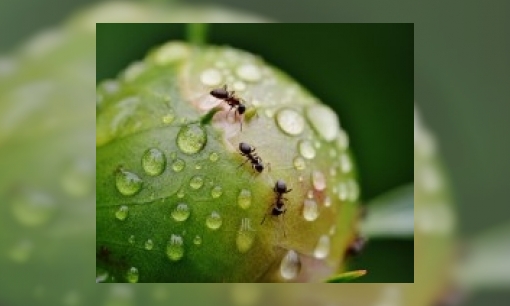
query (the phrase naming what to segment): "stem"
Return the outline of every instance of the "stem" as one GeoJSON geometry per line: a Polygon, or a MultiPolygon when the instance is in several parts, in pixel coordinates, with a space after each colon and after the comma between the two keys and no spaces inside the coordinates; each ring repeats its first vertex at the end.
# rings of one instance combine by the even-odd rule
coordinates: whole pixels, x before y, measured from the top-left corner
{"type": "Polygon", "coordinates": [[[206,41],[207,36],[208,24],[198,23],[191,23],[187,25],[187,38],[188,42],[197,46],[202,46],[206,41]]]}

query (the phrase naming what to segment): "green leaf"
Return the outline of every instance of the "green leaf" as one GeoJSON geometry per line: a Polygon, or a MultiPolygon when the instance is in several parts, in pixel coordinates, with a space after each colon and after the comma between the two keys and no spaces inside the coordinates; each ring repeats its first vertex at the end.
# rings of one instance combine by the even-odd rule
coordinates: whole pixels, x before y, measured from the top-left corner
{"type": "Polygon", "coordinates": [[[327,283],[346,283],[363,276],[367,274],[367,270],[354,270],[356,271],[351,271],[339,274],[326,280],[327,283]]]}

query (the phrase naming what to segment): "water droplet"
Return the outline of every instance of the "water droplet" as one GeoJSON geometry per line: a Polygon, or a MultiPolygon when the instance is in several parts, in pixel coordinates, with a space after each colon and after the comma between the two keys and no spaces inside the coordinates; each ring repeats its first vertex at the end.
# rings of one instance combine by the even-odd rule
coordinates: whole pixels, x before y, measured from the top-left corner
{"type": "Polygon", "coordinates": [[[27,240],[22,240],[18,242],[8,251],[8,257],[12,260],[17,263],[24,263],[29,259],[31,255],[33,250],[33,243],[27,240]]]}
{"type": "Polygon", "coordinates": [[[321,171],[315,170],[314,170],[312,174],[312,182],[315,189],[320,191],[325,189],[326,187],[326,180],[324,175],[321,171]]]}
{"type": "Polygon", "coordinates": [[[200,164],[196,164],[195,167],[196,170],[198,170],[202,169],[202,165],[200,164]]]}
{"type": "Polygon", "coordinates": [[[181,188],[177,193],[177,197],[179,198],[183,198],[185,196],[185,192],[183,188],[181,188]]]}
{"type": "Polygon", "coordinates": [[[312,159],[316,156],[316,152],[313,146],[310,141],[305,140],[301,140],[298,145],[298,149],[300,153],[304,158],[308,159],[312,159]]]}
{"type": "Polygon", "coordinates": [[[87,195],[91,192],[94,181],[94,165],[88,160],[77,160],[67,169],[62,178],[61,183],[63,189],[70,195],[76,197],[82,197],[87,195]]]}
{"type": "Polygon", "coordinates": [[[196,235],[193,241],[194,244],[197,245],[201,245],[202,242],[202,238],[198,235],[196,235]]]}
{"type": "Polygon", "coordinates": [[[251,203],[252,195],[250,190],[242,189],[239,194],[238,197],[238,205],[243,209],[247,209],[250,207],[251,203]]]}
{"type": "Polygon", "coordinates": [[[135,236],[133,235],[131,235],[128,240],[128,241],[130,244],[134,244],[135,242],[135,236]]]}
{"type": "Polygon", "coordinates": [[[120,169],[116,175],[116,187],[120,193],[126,196],[130,196],[134,195],[139,192],[142,186],[143,182],[139,176],[134,173],[120,169]]]}
{"type": "Polygon", "coordinates": [[[121,205],[118,210],[115,212],[115,216],[117,219],[122,221],[125,220],[128,215],[129,211],[129,210],[128,206],[124,205],[121,205]]]}
{"type": "Polygon", "coordinates": [[[252,64],[244,64],[240,66],[239,66],[236,71],[237,76],[242,79],[249,82],[256,82],[260,80],[262,75],[260,70],[256,65],[252,64]]]}
{"type": "Polygon", "coordinates": [[[201,83],[207,86],[217,86],[221,84],[223,79],[221,74],[219,70],[212,68],[203,71],[200,76],[201,83]]]}
{"type": "Polygon", "coordinates": [[[181,259],[182,258],[184,254],[183,239],[180,235],[176,235],[172,234],[170,239],[168,242],[167,246],[166,253],[169,259],[173,261],[177,261],[181,259]]]}
{"type": "Polygon", "coordinates": [[[307,112],[307,116],[312,126],[323,139],[330,141],[334,140],[338,133],[339,129],[339,123],[338,118],[334,112],[328,107],[323,105],[315,104],[308,107],[307,112]]]}
{"type": "Polygon", "coordinates": [[[348,195],[348,199],[353,202],[358,200],[359,196],[359,187],[358,183],[354,179],[350,179],[347,183],[348,195]]]}
{"type": "Polygon", "coordinates": [[[329,236],[325,235],[322,235],[319,239],[319,240],[314,250],[314,256],[319,259],[325,258],[329,255],[330,247],[330,240],[329,236]]]}
{"type": "Polygon", "coordinates": [[[166,159],[162,151],[156,148],[152,148],[147,150],[144,154],[142,158],[142,166],[147,175],[155,176],[159,175],[164,171],[166,164],[166,159]]]}
{"type": "Polygon", "coordinates": [[[246,89],[246,84],[244,82],[240,81],[236,81],[235,83],[234,81],[233,88],[236,92],[243,91],[246,89]]]}
{"type": "Polygon", "coordinates": [[[217,185],[218,186],[214,186],[211,190],[211,194],[212,198],[218,198],[223,194],[223,190],[221,186],[217,185]]]}
{"type": "Polygon", "coordinates": [[[276,120],[279,127],[286,133],[290,135],[298,135],[302,133],[305,125],[305,121],[301,114],[296,111],[292,109],[284,108],[279,111],[276,115],[276,120]]]}
{"type": "Polygon", "coordinates": [[[128,271],[126,277],[127,281],[130,283],[137,283],[139,278],[139,273],[137,268],[135,267],[131,267],[128,271]]]}
{"type": "Polygon", "coordinates": [[[347,149],[349,144],[349,140],[348,136],[344,130],[342,129],[340,129],[337,136],[336,141],[337,148],[340,150],[345,150],[347,149]]]}
{"type": "Polygon", "coordinates": [[[184,160],[180,159],[176,159],[172,164],[172,168],[174,172],[178,172],[182,171],[185,167],[185,163],[184,160]]]}
{"type": "Polygon", "coordinates": [[[197,190],[201,188],[203,186],[204,180],[202,176],[196,175],[198,176],[194,176],[190,179],[190,183],[189,184],[191,188],[197,190]]]}
{"type": "Polygon", "coordinates": [[[330,207],[332,203],[332,201],[329,195],[326,195],[324,199],[324,206],[326,207],[330,207]]]}
{"type": "Polygon", "coordinates": [[[236,238],[236,244],[239,252],[241,253],[245,253],[252,247],[254,240],[255,236],[255,232],[251,227],[251,220],[248,218],[243,218],[241,221],[241,225],[236,238]]]}
{"type": "Polygon", "coordinates": [[[145,243],[145,249],[148,250],[152,250],[154,245],[153,241],[150,239],[148,239],[145,243]]]}
{"type": "Polygon", "coordinates": [[[295,157],[293,161],[293,166],[294,164],[295,169],[300,170],[304,170],[306,168],[306,164],[304,159],[300,157],[295,157]]]}
{"type": "Polygon", "coordinates": [[[351,171],[352,167],[352,164],[350,159],[348,155],[344,153],[340,157],[340,167],[343,173],[347,173],[351,171]]]}
{"type": "Polygon", "coordinates": [[[147,68],[145,63],[140,61],[139,61],[131,63],[125,70],[124,69],[123,76],[125,81],[130,82],[134,81],[135,80],[145,72],[147,68]]]}
{"type": "Polygon", "coordinates": [[[179,42],[169,42],[159,47],[157,51],[153,55],[153,59],[156,64],[161,65],[165,65],[173,63],[177,61],[181,61],[187,57],[189,53],[189,49],[187,45],[179,42]]]}
{"type": "Polygon", "coordinates": [[[206,133],[203,127],[199,125],[195,124],[190,124],[192,125],[187,125],[181,128],[177,136],[177,144],[180,150],[184,153],[189,154],[193,154],[197,153],[203,149],[206,143],[207,139],[206,133]]]}
{"type": "Polygon", "coordinates": [[[209,156],[210,161],[215,162],[219,159],[219,155],[215,152],[212,152],[209,156]]]}
{"type": "Polygon", "coordinates": [[[175,115],[173,111],[174,110],[171,110],[167,112],[167,114],[162,117],[162,119],[163,123],[167,125],[171,124],[174,120],[175,119],[175,115]]]}
{"type": "Polygon", "coordinates": [[[20,190],[19,193],[16,193],[11,200],[11,210],[16,220],[22,225],[31,227],[44,225],[54,216],[57,210],[57,205],[53,197],[46,193],[34,190],[20,190]]]}
{"type": "Polygon", "coordinates": [[[283,258],[280,265],[280,273],[283,278],[287,280],[290,280],[296,278],[296,277],[299,273],[301,269],[301,262],[298,254],[293,250],[289,250],[285,256],[283,258]]]}
{"type": "Polygon", "coordinates": [[[311,199],[305,199],[304,202],[303,211],[303,215],[306,221],[313,221],[317,219],[319,214],[318,207],[318,206],[315,200],[311,199]]]}
{"type": "Polygon", "coordinates": [[[222,223],[222,219],[220,215],[215,211],[214,211],[207,217],[206,222],[206,226],[211,229],[214,230],[215,230],[221,227],[222,223]]]}
{"type": "Polygon", "coordinates": [[[187,204],[183,203],[179,203],[174,209],[171,213],[172,216],[174,220],[181,222],[187,220],[190,214],[190,210],[187,204]]]}
{"type": "Polygon", "coordinates": [[[339,200],[343,201],[347,200],[348,196],[348,189],[346,184],[344,183],[339,183],[338,188],[338,196],[339,200]]]}

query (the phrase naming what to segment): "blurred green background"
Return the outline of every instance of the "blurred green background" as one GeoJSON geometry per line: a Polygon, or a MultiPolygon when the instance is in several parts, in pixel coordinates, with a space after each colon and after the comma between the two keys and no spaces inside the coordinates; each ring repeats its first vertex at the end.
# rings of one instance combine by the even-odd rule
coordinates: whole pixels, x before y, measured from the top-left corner
{"type": "MultiPolygon", "coordinates": [[[[365,202],[382,193],[404,184],[413,182],[414,173],[413,154],[413,86],[414,82],[413,55],[413,24],[213,24],[208,27],[207,43],[219,45],[230,45],[259,55],[271,64],[286,72],[325,103],[331,106],[339,115],[341,124],[349,134],[351,146],[359,168],[363,201],[365,202]]],[[[96,64],[97,82],[109,78],[113,78],[132,61],[143,59],[148,50],[169,40],[186,40],[186,26],[182,24],[97,24],[96,64]]],[[[412,240],[399,240],[387,241],[371,240],[364,254],[353,261],[353,269],[369,269],[369,274],[359,281],[365,282],[413,282],[413,258],[414,244],[412,240]]]]}

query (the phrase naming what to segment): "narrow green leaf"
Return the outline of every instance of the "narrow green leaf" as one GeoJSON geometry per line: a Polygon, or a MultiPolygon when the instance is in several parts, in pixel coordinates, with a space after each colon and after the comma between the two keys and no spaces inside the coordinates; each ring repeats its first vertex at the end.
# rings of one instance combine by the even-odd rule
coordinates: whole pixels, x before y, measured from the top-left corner
{"type": "Polygon", "coordinates": [[[356,271],[351,271],[339,274],[332,277],[326,280],[327,283],[342,283],[349,282],[353,280],[363,276],[367,274],[367,270],[354,270],[356,271]]]}

